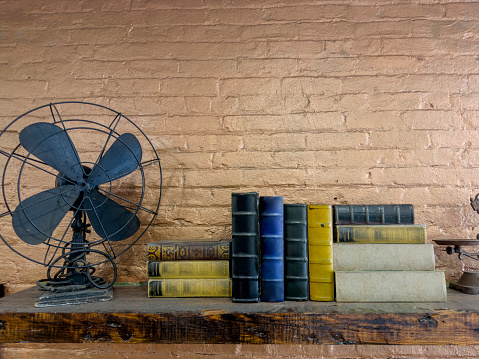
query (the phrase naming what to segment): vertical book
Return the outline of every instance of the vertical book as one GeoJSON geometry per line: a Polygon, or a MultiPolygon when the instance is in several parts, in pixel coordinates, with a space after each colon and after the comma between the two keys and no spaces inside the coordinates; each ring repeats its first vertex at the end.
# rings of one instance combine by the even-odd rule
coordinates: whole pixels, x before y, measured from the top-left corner
{"type": "Polygon", "coordinates": [[[260,272],[259,241],[258,202],[258,194],[253,192],[251,193],[232,193],[232,236],[231,259],[232,289],[232,300],[235,302],[259,302],[259,276],[260,272]]]}
{"type": "Polygon", "coordinates": [[[280,302],[284,300],[284,218],[283,197],[277,196],[261,196],[259,203],[259,216],[260,232],[261,254],[261,300],[269,302],[280,302]]]}
{"type": "Polygon", "coordinates": [[[309,300],[308,250],[307,231],[307,206],[304,204],[284,204],[284,235],[285,281],[285,300],[299,301],[302,300],[309,300]]]}
{"type": "Polygon", "coordinates": [[[308,212],[307,216],[308,224],[309,269],[310,281],[310,299],[318,301],[333,301],[335,293],[333,265],[333,248],[332,217],[332,206],[328,205],[308,205],[308,212]]]}

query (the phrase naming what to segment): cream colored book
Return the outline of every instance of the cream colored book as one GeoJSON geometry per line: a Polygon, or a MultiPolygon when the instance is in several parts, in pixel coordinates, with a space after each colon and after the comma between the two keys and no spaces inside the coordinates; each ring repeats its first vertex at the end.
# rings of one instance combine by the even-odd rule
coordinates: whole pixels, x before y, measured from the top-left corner
{"type": "Polygon", "coordinates": [[[336,292],[336,301],[341,302],[440,302],[447,301],[446,286],[444,272],[438,271],[358,271],[354,272],[335,272],[336,292]]]}
{"type": "Polygon", "coordinates": [[[429,244],[365,244],[343,243],[333,243],[333,251],[334,267],[336,271],[377,271],[381,270],[392,271],[435,271],[435,259],[433,245],[429,244]]]}

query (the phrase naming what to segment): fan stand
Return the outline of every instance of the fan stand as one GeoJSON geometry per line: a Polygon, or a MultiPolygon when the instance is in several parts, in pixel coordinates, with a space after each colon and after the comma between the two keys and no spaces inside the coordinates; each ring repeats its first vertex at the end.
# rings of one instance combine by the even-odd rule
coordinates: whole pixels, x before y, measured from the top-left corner
{"type": "Polygon", "coordinates": [[[65,274],[63,269],[56,273],[52,279],[49,274],[49,279],[40,280],[36,283],[44,293],[40,296],[39,301],[35,303],[35,307],[48,307],[64,305],[71,305],[102,301],[107,301],[113,299],[113,288],[110,286],[103,288],[99,286],[108,283],[105,279],[98,277],[92,277],[90,273],[92,268],[87,267],[85,246],[86,240],[86,234],[91,232],[86,228],[90,227],[83,221],[83,211],[78,211],[72,224],[73,233],[70,248],[70,252],[65,261],[68,265],[65,274]]]}
{"type": "Polygon", "coordinates": [[[450,282],[449,287],[456,290],[460,291],[466,294],[476,295],[479,294],[479,272],[475,271],[464,271],[460,279],[456,282],[450,282]]]}
{"type": "MultiPolygon", "coordinates": [[[[440,240],[432,240],[439,245],[445,245],[449,246],[445,250],[448,255],[457,254],[459,259],[461,260],[466,257],[476,260],[479,260],[479,253],[473,253],[465,251],[462,247],[467,246],[479,246],[479,239],[470,240],[472,239],[438,239],[440,240]]],[[[463,271],[463,273],[458,281],[449,283],[449,288],[462,292],[466,294],[477,295],[479,294],[479,271],[463,271]]]]}
{"type": "Polygon", "coordinates": [[[65,305],[72,305],[96,302],[101,301],[108,301],[113,299],[113,288],[111,287],[107,289],[101,289],[94,287],[90,288],[76,291],[64,292],[44,292],[39,298],[38,302],[35,303],[35,307],[49,307],[65,305]]]}

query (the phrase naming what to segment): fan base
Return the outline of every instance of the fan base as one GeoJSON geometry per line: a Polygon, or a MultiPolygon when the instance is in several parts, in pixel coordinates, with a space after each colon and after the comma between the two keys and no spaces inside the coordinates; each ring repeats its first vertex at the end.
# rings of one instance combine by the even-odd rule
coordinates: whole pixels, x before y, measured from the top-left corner
{"type": "Polygon", "coordinates": [[[95,287],[87,289],[69,292],[52,292],[48,291],[43,293],[35,304],[35,307],[49,307],[67,305],[72,305],[88,303],[102,301],[108,301],[113,299],[113,288],[111,287],[107,289],[101,289],[95,287]]]}
{"type": "Polygon", "coordinates": [[[464,272],[458,282],[450,282],[449,287],[456,290],[460,291],[466,294],[477,295],[479,294],[479,271],[464,271],[464,272]]]}

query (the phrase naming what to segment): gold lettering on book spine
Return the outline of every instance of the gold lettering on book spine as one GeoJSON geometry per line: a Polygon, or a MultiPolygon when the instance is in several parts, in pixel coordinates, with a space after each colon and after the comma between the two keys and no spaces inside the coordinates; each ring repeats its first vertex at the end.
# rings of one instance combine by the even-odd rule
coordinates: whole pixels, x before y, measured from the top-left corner
{"type": "Polygon", "coordinates": [[[220,259],[229,259],[230,257],[230,245],[228,244],[223,244],[217,247],[218,252],[217,253],[217,257],[220,259]]]}
{"type": "Polygon", "coordinates": [[[148,260],[153,261],[158,260],[162,261],[181,260],[208,260],[215,259],[226,260],[230,259],[230,243],[200,244],[168,244],[163,244],[147,245],[147,256],[148,260]]]}

